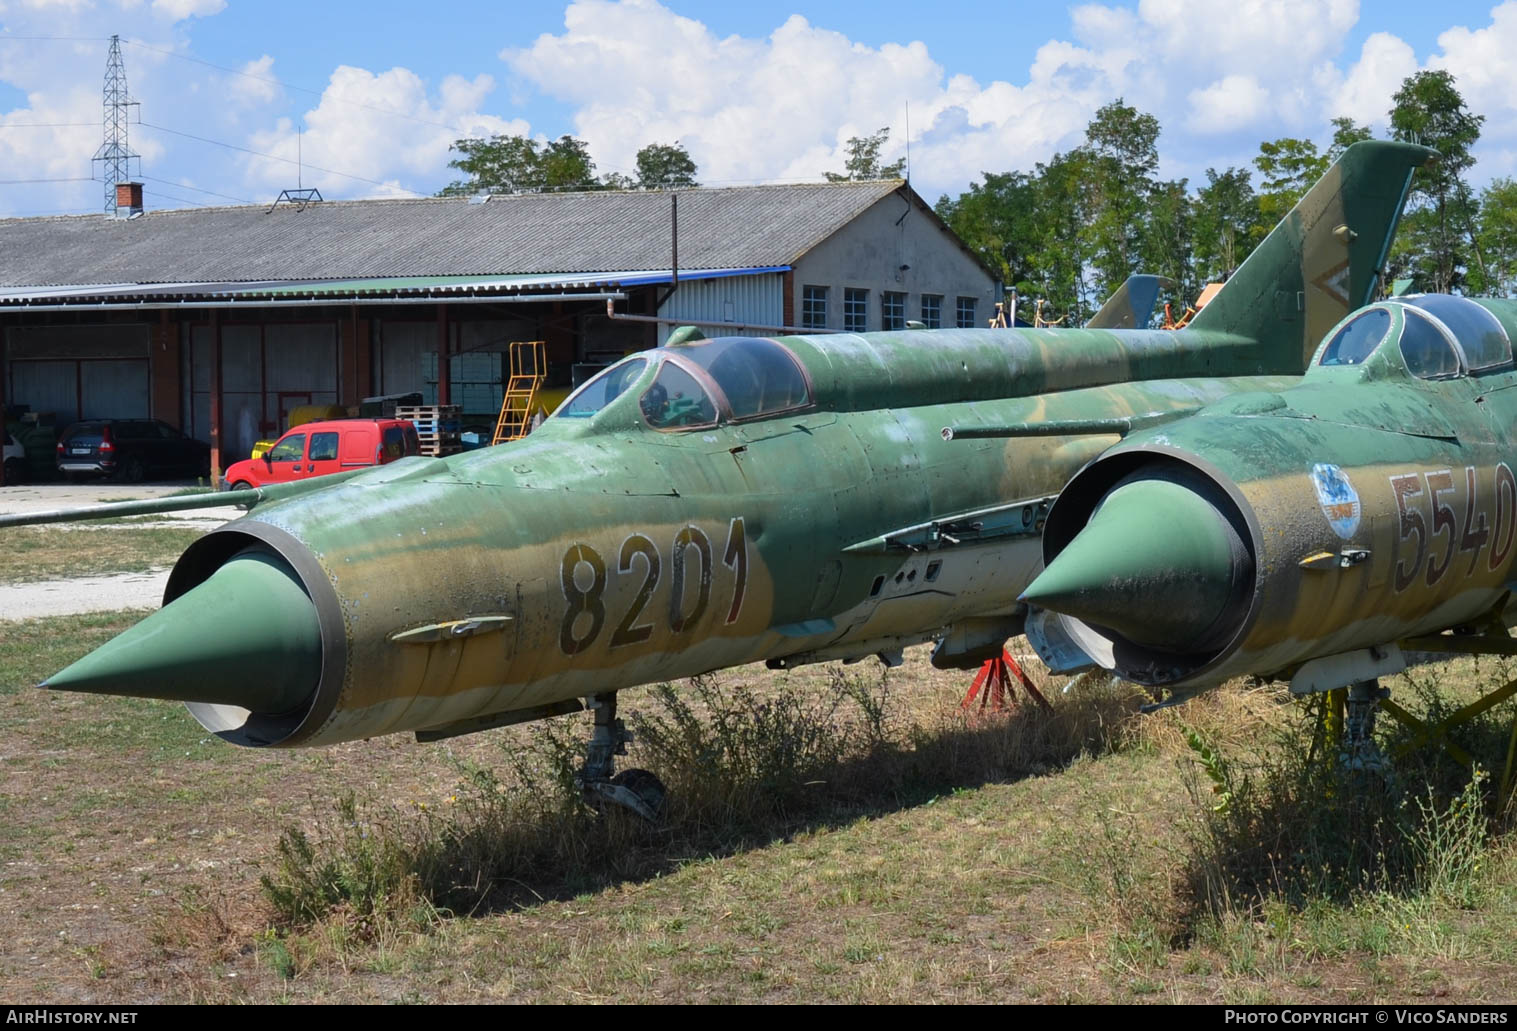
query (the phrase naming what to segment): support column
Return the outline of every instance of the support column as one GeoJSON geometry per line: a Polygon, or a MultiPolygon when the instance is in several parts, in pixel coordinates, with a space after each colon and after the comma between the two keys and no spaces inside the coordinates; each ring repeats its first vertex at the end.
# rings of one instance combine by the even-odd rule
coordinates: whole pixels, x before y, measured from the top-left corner
{"type": "Polygon", "coordinates": [[[438,366],[437,397],[435,402],[439,405],[451,404],[450,361],[449,323],[446,304],[439,304],[437,314],[437,344],[438,366]]]}
{"type": "MultiPolygon", "coordinates": [[[[538,334],[545,342],[545,348],[549,364],[567,368],[578,360],[573,332],[566,323],[570,316],[565,314],[563,302],[553,301],[548,318],[540,318],[538,334]]],[[[563,379],[568,379],[567,373],[563,379]]]]}
{"type": "Polygon", "coordinates": [[[152,417],[182,428],[183,395],[181,367],[181,346],[179,328],[168,310],[161,310],[158,322],[150,331],[150,413],[152,417]]]}
{"type": "Polygon", "coordinates": [[[340,382],[339,404],[350,407],[358,406],[363,397],[371,394],[369,321],[358,317],[358,305],[351,305],[349,319],[339,322],[339,353],[340,382]]]}
{"type": "Polygon", "coordinates": [[[210,430],[211,460],[211,486],[220,487],[223,469],[221,449],[222,445],[222,345],[221,324],[217,310],[212,309],[210,313],[210,325],[212,338],[210,380],[210,430]]]}
{"type": "MultiPolygon", "coordinates": [[[[3,451],[3,438],[6,420],[5,415],[9,397],[8,378],[8,369],[6,361],[6,331],[5,327],[0,327],[0,451],[3,451]]],[[[0,454],[0,488],[5,485],[3,454],[0,454]]]]}

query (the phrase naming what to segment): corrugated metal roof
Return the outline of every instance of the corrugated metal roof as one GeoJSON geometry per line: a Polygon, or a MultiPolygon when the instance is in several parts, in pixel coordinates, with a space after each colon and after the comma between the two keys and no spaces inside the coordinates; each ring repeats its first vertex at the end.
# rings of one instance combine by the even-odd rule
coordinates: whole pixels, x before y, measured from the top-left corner
{"type": "MultiPolygon", "coordinates": [[[[304,207],[232,207],[161,211],[122,221],[95,215],[0,220],[0,284],[18,287],[476,276],[490,276],[667,269],[670,265],[670,195],[665,192],[604,192],[497,196],[482,204],[463,198],[326,202],[304,207]]],[[[903,184],[898,181],[696,189],[678,193],[679,259],[680,270],[785,267],[903,184]]]]}
{"type": "MultiPolygon", "coordinates": [[[[546,274],[507,276],[442,276],[235,282],[190,282],[151,284],[108,284],[15,288],[0,287],[0,308],[95,307],[167,307],[205,303],[250,303],[297,300],[323,302],[381,302],[392,299],[498,300],[517,295],[562,294],[569,299],[586,290],[611,290],[673,282],[672,269],[614,271],[576,275],[546,274]]],[[[680,281],[711,279],[786,272],[790,266],[769,266],[754,268],[679,270],[680,281]]]]}

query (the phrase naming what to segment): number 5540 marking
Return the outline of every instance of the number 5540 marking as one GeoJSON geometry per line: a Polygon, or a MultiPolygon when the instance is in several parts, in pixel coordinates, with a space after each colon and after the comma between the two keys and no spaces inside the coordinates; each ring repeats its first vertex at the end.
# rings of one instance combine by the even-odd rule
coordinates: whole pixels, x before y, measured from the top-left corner
{"type": "MultiPolygon", "coordinates": [[[[561,586],[567,604],[560,631],[560,649],[567,655],[574,655],[591,646],[603,630],[607,619],[604,596],[609,580],[607,564],[597,550],[585,543],[575,543],[566,550],[561,563],[561,586]],[[590,569],[591,579],[588,589],[580,589],[575,576],[582,565],[590,569]],[[590,619],[583,633],[576,635],[576,626],[586,614],[590,619]]],[[[669,628],[674,635],[689,632],[705,616],[711,601],[714,555],[709,537],[693,523],[680,529],[674,536],[670,554],[672,580],[668,618],[669,628]],[[692,555],[697,563],[696,588],[693,605],[686,596],[687,567],[692,555]]],[[[646,641],[652,636],[657,621],[638,622],[658,586],[664,564],[657,546],[648,536],[634,532],[621,544],[616,565],[617,575],[636,574],[641,566],[643,581],[610,638],[609,647],[613,649],[646,641]]],[[[741,614],[748,579],[749,559],[744,520],[740,516],[731,520],[722,563],[734,573],[733,595],[724,622],[734,624],[741,614]]]]}
{"type": "Polygon", "coordinates": [[[1517,530],[1517,479],[1504,461],[1495,466],[1490,496],[1480,496],[1478,468],[1469,465],[1458,478],[1452,469],[1392,476],[1388,479],[1397,507],[1398,528],[1393,588],[1402,593],[1419,580],[1428,587],[1436,586],[1452,568],[1461,569],[1465,578],[1475,575],[1481,551],[1487,549],[1486,569],[1496,573],[1505,567],[1517,530]],[[1467,567],[1456,563],[1456,554],[1470,553],[1467,567]],[[1459,478],[1464,480],[1463,505],[1457,503],[1459,478]]]}

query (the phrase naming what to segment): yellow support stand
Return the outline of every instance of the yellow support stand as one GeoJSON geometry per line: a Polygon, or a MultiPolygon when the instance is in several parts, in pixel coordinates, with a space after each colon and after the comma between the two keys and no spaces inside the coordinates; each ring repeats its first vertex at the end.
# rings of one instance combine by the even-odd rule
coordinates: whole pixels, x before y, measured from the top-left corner
{"type": "Polygon", "coordinates": [[[1326,741],[1334,747],[1339,746],[1344,738],[1345,728],[1345,713],[1348,690],[1345,686],[1328,691],[1325,701],[1324,716],[1326,741]]]}
{"type": "Polygon", "coordinates": [[[515,341],[510,344],[510,370],[502,405],[492,440],[492,445],[519,439],[529,432],[531,419],[539,391],[546,379],[547,369],[544,341],[515,341]]]}

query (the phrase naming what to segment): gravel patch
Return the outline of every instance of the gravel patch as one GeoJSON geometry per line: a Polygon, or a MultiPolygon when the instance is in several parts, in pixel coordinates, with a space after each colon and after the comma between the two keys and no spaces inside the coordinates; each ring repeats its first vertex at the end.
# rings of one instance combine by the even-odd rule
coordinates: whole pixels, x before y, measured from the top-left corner
{"type": "Polygon", "coordinates": [[[92,612],[103,612],[137,608],[155,608],[161,605],[169,573],[168,568],[145,572],[86,577],[74,579],[32,582],[13,585],[0,585],[0,622],[92,612]]]}

